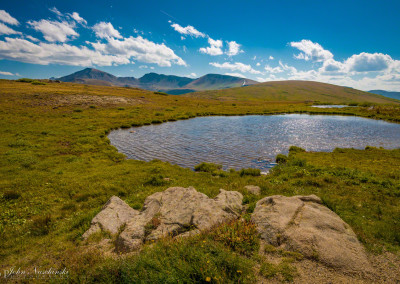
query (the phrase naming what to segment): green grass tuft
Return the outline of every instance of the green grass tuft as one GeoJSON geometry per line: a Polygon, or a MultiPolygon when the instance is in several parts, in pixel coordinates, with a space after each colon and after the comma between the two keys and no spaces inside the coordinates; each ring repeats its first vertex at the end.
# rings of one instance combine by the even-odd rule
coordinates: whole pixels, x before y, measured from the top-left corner
{"type": "Polygon", "coordinates": [[[259,176],[261,175],[261,171],[260,169],[248,168],[249,169],[244,169],[240,170],[239,175],[242,176],[259,176]]]}

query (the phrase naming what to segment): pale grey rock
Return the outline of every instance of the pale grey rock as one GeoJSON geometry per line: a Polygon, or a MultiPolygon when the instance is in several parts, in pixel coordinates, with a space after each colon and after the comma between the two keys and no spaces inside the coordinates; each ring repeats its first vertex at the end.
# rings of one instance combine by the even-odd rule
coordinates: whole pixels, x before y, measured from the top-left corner
{"type": "Polygon", "coordinates": [[[213,200],[206,195],[197,191],[192,187],[187,188],[179,187],[173,187],[147,197],[142,211],[127,222],[125,229],[117,238],[116,246],[117,250],[122,252],[136,250],[146,241],[155,240],[169,235],[174,236],[182,235],[186,236],[199,233],[200,231],[208,229],[217,224],[238,217],[242,209],[242,201],[243,197],[239,192],[226,191],[221,189],[219,195],[213,200]],[[158,223],[157,227],[150,230],[146,233],[146,226],[148,227],[149,222],[158,223]]]}
{"type": "Polygon", "coordinates": [[[118,197],[116,196],[112,196],[103,207],[101,211],[92,219],[91,223],[91,227],[82,235],[83,239],[87,239],[91,234],[101,231],[106,231],[112,234],[117,234],[120,228],[129,220],[135,216],[139,214],[139,211],[135,210],[118,197]]]}
{"type": "Polygon", "coordinates": [[[363,247],[359,242],[355,234],[347,223],[346,223],[336,214],[323,205],[320,199],[316,195],[304,196],[298,196],[288,197],[277,195],[263,198],[257,202],[255,209],[252,215],[252,220],[256,225],[262,239],[268,243],[286,250],[296,251],[301,253],[306,257],[315,259],[329,266],[352,272],[371,272],[371,266],[368,260],[363,247]]]}
{"type": "Polygon", "coordinates": [[[258,186],[250,185],[248,185],[244,187],[249,193],[256,195],[260,195],[261,191],[261,188],[258,186]]]}
{"type": "Polygon", "coordinates": [[[243,195],[240,193],[236,191],[227,191],[223,189],[220,189],[219,193],[214,199],[219,206],[225,211],[229,213],[235,214],[236,216],[240,216],[241,213],[243,209],[242,203],[243,199],[243,195]]]}

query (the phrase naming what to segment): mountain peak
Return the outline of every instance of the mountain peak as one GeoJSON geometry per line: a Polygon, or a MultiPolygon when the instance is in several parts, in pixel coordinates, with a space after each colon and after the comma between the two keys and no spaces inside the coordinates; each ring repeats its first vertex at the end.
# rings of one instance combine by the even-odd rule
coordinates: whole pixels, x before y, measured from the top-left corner
{"type": "Polygon", "coordinates": [[[106,81],[112,84],[113,84],[117,81],[117,77],[113,75],[103,71],[93,68],[86,68],[84,69],[76,72],[67,76],[65,76],[58,79],[65,82],[79,82],[87,80],[106,81]]]}
{"type": "Polygon", "coordinates": [[[226,75],[216,74],[208,74],[196,79],[172,75],[159,74],[154,72],[148,73],[137,79],[133,77],[117,77],[111,74],[94,68],[86,68],[69,75],[59,78],[60,81],[99,85],[112,85],[119,86],[136,87],[154,91],[162,91],[167,92],[171,90],[175,93],[179,93],[202,90],[222,89],[242,86],[245,79],[247,85],[257,84],[258,82],[243,78],[226,75]]]}

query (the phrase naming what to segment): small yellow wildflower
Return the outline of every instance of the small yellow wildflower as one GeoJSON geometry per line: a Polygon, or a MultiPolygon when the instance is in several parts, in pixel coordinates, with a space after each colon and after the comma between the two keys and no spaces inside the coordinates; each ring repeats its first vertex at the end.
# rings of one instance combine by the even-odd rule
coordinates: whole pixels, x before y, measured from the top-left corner
{"type": "Polygon", "coordinates": [[[207,282],[211,282],[211,277],[206,277],[205,281],[207,282]]]}
{"type": "Polygon", "coordinates": [[[241,270],[237,270],[237,273],[242,273],[242,271],[241,270]]]}

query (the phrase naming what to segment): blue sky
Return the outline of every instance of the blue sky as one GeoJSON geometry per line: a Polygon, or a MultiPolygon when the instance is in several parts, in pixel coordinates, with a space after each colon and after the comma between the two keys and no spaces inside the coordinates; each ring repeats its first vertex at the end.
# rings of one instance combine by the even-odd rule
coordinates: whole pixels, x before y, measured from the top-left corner
{"type": "Polygon", "coordinates": [[[9,1],[0,3],[0,78],[13,79],[21,77],[44,78],[63,76],[87,67],[94,67],[116,75],[138,77],[150,72],[183,76],[198,77],[208,73],[230,74],[249,78],[259,81],[284,80],[288,79],[321,81],[365,90],[380,89],[400,91],[400,5],[400,1],[305,1],[301,0],[251,1],[155,1],[151,0],[141,1],[52,1],[9,1]]]}

